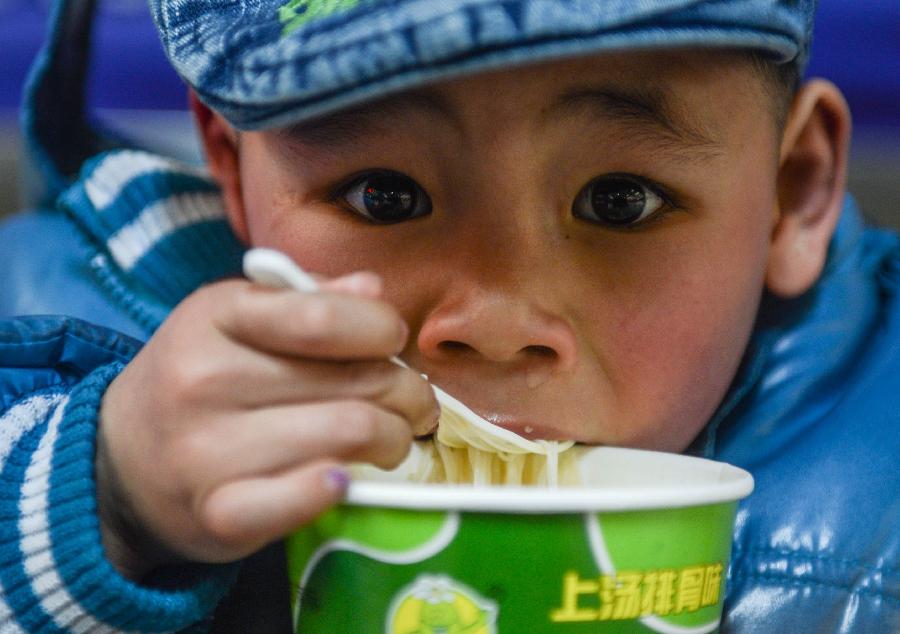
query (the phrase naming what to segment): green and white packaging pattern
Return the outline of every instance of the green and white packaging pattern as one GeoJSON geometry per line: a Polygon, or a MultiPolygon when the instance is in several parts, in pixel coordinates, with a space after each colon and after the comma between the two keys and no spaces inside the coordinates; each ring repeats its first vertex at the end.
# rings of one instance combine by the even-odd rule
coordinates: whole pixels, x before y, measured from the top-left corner
{"type": "Polygon", "coordinates": [[[385,481],[353,482],[346,502],[288,539],[288,557],[296,631],[404,634],[523,632],[642,632],[668,634],[698,634],[718,631],[737,502],[752,491],[752,478],[744,471],[722,463],[672,454],[600,447],[586,451],[580,462],[583,487],[557,488],[443,486],[385,481]]]}

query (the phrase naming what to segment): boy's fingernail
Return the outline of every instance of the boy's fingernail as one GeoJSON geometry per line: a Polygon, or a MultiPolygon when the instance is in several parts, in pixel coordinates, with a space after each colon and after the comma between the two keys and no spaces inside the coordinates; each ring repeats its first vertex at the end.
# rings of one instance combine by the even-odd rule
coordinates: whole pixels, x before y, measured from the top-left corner
{"type": "Polygon", "coordinates": [[[410,333],[410,329],[407,323],[401,320],[401,331],[400,329],[401,339],[402,343],[406,343],[409,337],[410,333]]]}
{"type": "Polygon", "coordinates": [[[346,469],[336,467],[329,470],[325,476],[325,485],[331,490],[337,493],[345,494],[350,482],[350,476],[346,469]]]}

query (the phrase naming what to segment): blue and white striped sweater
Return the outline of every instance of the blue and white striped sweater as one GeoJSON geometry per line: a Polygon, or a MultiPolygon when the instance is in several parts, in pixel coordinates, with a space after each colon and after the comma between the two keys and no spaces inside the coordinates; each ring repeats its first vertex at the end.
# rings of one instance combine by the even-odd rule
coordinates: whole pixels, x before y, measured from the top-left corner
{"type": "MultiPolygon", "coordinates": [[[[197,566],[161,574],[151,587],[141,587],[120,576],[104,557],[96,512],[93,463],[98,406],[107,385],[139,347],[138,343],[108,330],[67,318],[27,318],[0,323],[0,465],[3,475],[0,503],[0,632],[159,632],[201,628],[233,579],[235,567],[197,566]]],[[[203,283],[238,273],[242,248],[227,227],[216,186],[198,170],[144,152],[122,151],[101,156],[85,165],[81,180],[60,197],[61,204],[87,240],[91,270],[112,301],[150,334],[181,299],[203,283]]]]}
{"type": "Polygon", "coordinates": [[[218,187],[202,170],[142,151],[122,150],[101,155],[85,163],[80,181],[61,196],[60,204],[81,229],[92,245],[91,265],[104,287],[114,294],[125,309],[134,314],[148,331],[154,330],[176,304],[204,283],[240,273],[240,260],[244,249],[235,238],[226,221],[218,187]]]}
{"type": "Polygon", "coordinates": [[[49,318],[28,318],[0,325],[0,355],[4,368],[0,381],[8,404],[0,418],[0,454],[3,488],[0,500],[0,632],[45,632],[178,631],[202,622],[227,588],[233,572],[229,567],[204,567],[205,576],[188,586],[163,590],[140,587],[117,574],[103,554],[96,511],[93,466],[97,413],[104,390],[136,347],[117,339],[114,334],[79,322],[49,318]],[[106,361],[85,376],[66,359],[71,355],[97,356],[101,347],[108,345],[106,361]],[[40,374],[27,365],[15,367],[16,362],[43,362],[40,374]],[[34,349],[30,360],[22,351],[30,346],[34,349]]]}

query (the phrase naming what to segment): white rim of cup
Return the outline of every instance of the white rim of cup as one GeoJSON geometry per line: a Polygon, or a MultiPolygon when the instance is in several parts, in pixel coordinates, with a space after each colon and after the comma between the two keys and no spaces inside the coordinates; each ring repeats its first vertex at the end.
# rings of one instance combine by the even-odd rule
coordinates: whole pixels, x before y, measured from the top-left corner
{"type": "Polygon", "coordinates": [[[426,484],[379,481],[352,481],[349,487],[345,503],[355,506],[368,506],[415,510],[444,510],[523,514],[567,513],[630,511],[696,506],[736,501],[748,496],[753,491],[753,478],[747,471],[726,463],[684,455],[650,451],[607,447],[600,447],[590,450],[617,458],[620,463],[624,460],[636,469],[646,468],[655,462],[664,467],[682,469],[693,476],[694,482],[680,483],[674,478],[662,484],[653,483],[618,486],[579,487],[489,486],[426,484]],[[698,477],[706,481],[696,482],[698,477]]]}

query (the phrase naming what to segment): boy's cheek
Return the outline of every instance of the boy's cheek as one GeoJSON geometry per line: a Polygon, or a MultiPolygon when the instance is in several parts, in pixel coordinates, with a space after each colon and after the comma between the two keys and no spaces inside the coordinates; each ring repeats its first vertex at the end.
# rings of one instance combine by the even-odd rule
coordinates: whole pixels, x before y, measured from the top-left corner
{"type": "Polygon", "coordinates": [[[684,449],[705,424],[722,398],[739,363],[746,339],[747,323],[737,328],[723,327],[723,323],[696,319],[692,323],[667,320],[651,333],[644,332],[629,340],[620,337],[616,344],[618,360],[609,364],[614,393],[620,411],[612,413],[612,419],[630,421],[621,430],[623,437],[616,443],[647,448],[675,451],[684,449]]]}
{"type": "Polygon", "coordinates": [[[349,211],[344,218],[333,202],[320,200],[309,200],[276,182],[270,182],[262,176],[245,189],[245,206],[251,245],[277,249],[287,254],[309,271],[332,277],[370,268],[365,265],[367,252],[371,250],[371,245],[366,246],[358,237],[359,232],[348,229],[349,211]]]}
{"type": "Polygon", "coordinates": [[[742,241],[722,240],[716,245],[707,240],[679,244],[671,253],[661,244],[650,250],[659,256],[643,269],[628,276],[632,286],[615,295],[594,296],[592,308],[585,312],[601,319],[585,327],[594,350],[608,376],[618,409],[614,416],[630,421],[621,444],[676,451],[683,450],[703,427],[720,402],[737,370],[753,325],[762,291],[765,259],[765,231],[744,233],[742,241]]]}

